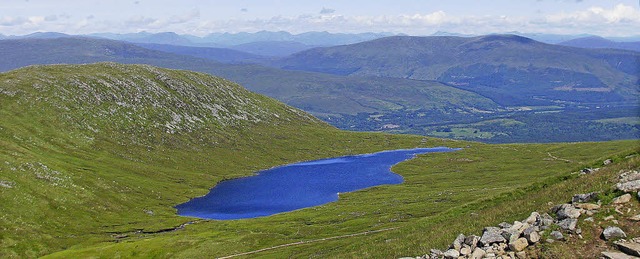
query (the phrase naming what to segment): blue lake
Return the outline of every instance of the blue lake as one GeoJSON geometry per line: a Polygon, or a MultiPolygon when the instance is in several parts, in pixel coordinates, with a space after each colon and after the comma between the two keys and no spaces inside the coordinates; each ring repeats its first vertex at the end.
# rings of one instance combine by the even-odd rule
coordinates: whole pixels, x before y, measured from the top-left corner
{"type": "Polygon", "coordinates": [[[188,202],[176,206],[179,215],[210,219],[226,220],[261,217],[323,204],[338,200],[338,194],[386,184],[398,184],[403,182],[403,178],[390,170],[393,165],[412,158],[418,154],[454,151],[458,149],[438,147],[385,151],[377,153],[318,160],[287,165],[258,172],[255,176],[223,181],[217,185],[205,196],[193,199],[188,202]]]}

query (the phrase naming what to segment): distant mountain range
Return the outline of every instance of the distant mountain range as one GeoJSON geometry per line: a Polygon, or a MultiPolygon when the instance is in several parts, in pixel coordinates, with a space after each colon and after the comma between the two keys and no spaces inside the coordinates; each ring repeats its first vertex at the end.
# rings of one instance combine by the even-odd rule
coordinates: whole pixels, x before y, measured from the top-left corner
{"type": "MultiPolygon", "coordinates": [[[[38,32],[26,35],[16,36],[9,36],[0,34],[0,39],[49,38],[72,37],[93,37],[145,44],[156,44],[201,47],[227,48],[263,56],[274,56],[281,57],[312,48],[352,44],[392,36],[407,36],[402,34],[384,33],[345,33],[311,32],[293,34],[283,31],[260,31],[253,33],[242,32],[238,33],[214,33],[203,36],[197,36],[185,34],[181,35],[171,32],[150,33],[144,32],[119,34],[115,33],[95,33],[84,35],[72,35],[55,32],[38,32]]],[[[637,50],[637,42],[640,42],[640,37],[615,37],[606,39],[598,36],[585,34],[577,35],[568,35],[512,32],[511,34],[529,38],[546,43],[589,48],[593,45],[597,48],[613,48],[637,50]]],[[[483,35],[463,34],[438,31],[430,36],[478,37],[483,35]]]]}
{"type": "Polygon", "coordinates": [[[559,43],[559,45],[575,47],[595,49],[607,48],[610,49],[622,49],[635,51],[640,52],[640,41],[630,42],[620,42],[614,41],[600,37],[596,36],[589,36],[591,37],[586,37],[574,39],[566,41],[559,43]]]}
{"type": "Polygon", "coordinates": [[[86,36],[95,37],[139,43],[148,43],[193,46],[207,46],[212,47],[233,46],[259,42],[281,42],[296,43],[307,46],[329,46],[349,44],[396,35],[389,33],[364,33],[352,34],[340,33],[318,32],[309,32],[295,35],[288,32],[281,31],[277,32],[264,31],[253,33],[248,33],[244,32],[236,33],[214,33],[201,37],[190,35],[179,35],[173,32],[155,33],[150,33],[146,32],[122,34],[106,33],[98,33],[86,35],[86,36]]]}
{"type": "Polygon", "coordinates": [[[279,68],[352,76],[368,76],[440,81],[460,89],[471,91],[485,96],[502,105],[549,105],[564,102],[601,102],[606,103],[638,100],[638,84],[640,76],[640,53],[621,50],[597,49],[589,50],[541,43],[527,38],[511,35],[491,35],[478,37],[411,37],[403,36],[389,37],[356,44],[313,49],[294,54],[275,63],[279,68]]]}
{"type": "Polygon", "coordinates": [[[148,49],[177,54],[190,56],[207,59],[223,63],[233,64],[250,63],[263,63],[269,61],[268,57],[226,48],[202,47],[195,47],[163,44],[141,43],[136,43],[135,45],[148,49]]]}
{"type": "Polygon", "coordinates": [[[402,132],[497,142],[586,141],[640,137],[640,123],[636,124],[638,113],[639,52],[605,49],[592,50],[540,43],[527,38],[509,35],[491,35],[479,37],[419,37],[395,36],[350,45],[315,48],[281,58],[263,56],[221,48],[132,43],[94,38],[68,37],[40,39],[17,39],[0,41],[0,72],[29,65],[65,63],[79,64],[105,61],[142,64],[204,72],[233,80],[253,91],[264,94],[311,113],[340,128],[356,130],[402,132]],[[549,127],[556,127],[561,134],[547,135],[549,127]]]}
{"type": "Polygon", "coordinates": [[[110,40],[86,38],[60,38],[56,39],[29,39],[0,41],[0,54],[4,57],[0,62],[0,72],[35,64],[47,64],[68,63],[77,64],[107,61],[130,64],[147,64],[164,67],[204,72],[236,81],[253,91],[267,95],[320,116],[335,116],[341,114],[356,114],[360,112],[385,112],[398,108],[421,109],[443,108],[452,104],[451,98],[464,109],[493,109],[499,106],[482,96],[433,81],[422,82],[413,80],[390,78],[385,79],[361,77],[348,77],[300,71],[290,71],[250,64],[226,64],[208,59],[218,54],[216,49],[155,45],[149,47],[185,54],[181,55],[148,49],[129,43],[110,40]],[[194,54],[189,51],[199,51],[194,54]]]}

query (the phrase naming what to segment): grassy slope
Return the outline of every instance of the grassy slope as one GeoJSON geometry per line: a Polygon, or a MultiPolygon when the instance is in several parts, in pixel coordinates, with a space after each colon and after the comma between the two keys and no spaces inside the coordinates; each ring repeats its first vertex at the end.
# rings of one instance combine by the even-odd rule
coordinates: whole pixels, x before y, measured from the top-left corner
{"type": "MultiPolygon", "coordinates": [[[[492,145],[431,139],[421,137],[342,132],[270,99],[248,92],[229,82],[205,75],[140,66],[108,65],[32,67],[0,75],[0,162],[0,181],[11,182],[12,188],[0,187],[0,230],[0,257],[34,257],[68,249],[51,256],[62,257],[93,256],[154,256],[163,257],[222,256],[287,243],[399,226],[393,231],[271,251],[262,255],[285,255],[362,256],[368,253],[379,257],[421,253],[428,248],[449,242],[459,229],[470,228],[476,225],[439,224],[446,219],[467,218],[469,212],[490,208],[500,200],[479,203],[490,198],[519,197],[507,194],[534,183],[563,175],[614,155],[634,152],[638,145],[637,141],[597,143],[539,145],[492,145]],[[258,170],[294,161],[417,146],[467,147],[461,152],[428,155],[397,166],[394,170],[405,177],[405,184],[379,187],[342,195],[339,202],[264,218],[235,221],[201,221],[182,230],[157,234],[145,233],[174,227],[193,219],[176,216],[172,206],[206,193],[213,184],[223,179],[248,175],[258,170]],[[211,118],[202,103],[219,104],[227,110],[219,118],[211,118]],[[172,124],[176,114],[192,119],[172,124]],[[116,244],[114,234],[129,235],[116,244]],[[573,161],[553,160],[552,156],[573,161]]],[[[487,221],[495,220],[498,214],[480,214],[487,221]]],[[[525,212],[516,210],[502,213],[519,216],[525,212]]]]}
{"type": "Polygon", "coordinates": [[[339,202],[265,218],[234,221],[202,221],[179,231],[154,235],[131,235],[126,241],[118,243],[109,242],[86,248],[80,247],[54,254],[54,258],[85,256],[115,257],[141,256],[174,257],[187,258],[207,256],[226,256],[284,244],[396,227],[399,229],[384,232],[281,248],[251,255],[270,257],[360,257],[370,256],[384,258],[427,253],[430,248],[445,247],[459,233],[479,233],[484,226],[522,218],[530,212],[542,208],[550,201],[556,202],[565,200],[582,187],[569,184],[561,180],[571,178],[570,173],[612,156],[618,161],[627,154],[640,151],[636,140],[623,142],[560,144],[495,145],[473,144],[459,152],[427,155],[396,166],[393,170],[405,176],[405,184],[379,187],[342,195],[339,202]],[[566,190],[557,187],[575,187],[566,190]]]}
{"type": "Polygon", "coordinates": [[[74,244],[109,240],[111,232],[140,230],[151,231],[176,226],[188,220],[176,216],[172,206],[206,193],[213,184],[223,179],[251,174],[255,171],[290,162],[330,156],[382,150],[391,147],[412,147],[418,145],[421,138],[343,133],[299,111],[267,98],[247,91],[225,80],[204,75],[139,66],[109,65],[32,67],[0,75],[2,85],[0,97],[0,180],[12,183],[14,188],[0,188],[2,203],[0,256],[36,256],[67,248],[74,244]],[[221,119],[207,117],[207,110],[193,100],[210,99],[209,104],[218,104],[227,109],[227,117],[220,111],[221,119]],[[168,127],[176,114],[192,118],[196,123],[186,120],[174,124],[182,128],[168,127]],[[234,119],[233,115],[242,115],[243,110],[261,122],[234,119]],[[182,93],[180,81],[196,87],[182,93]]]}

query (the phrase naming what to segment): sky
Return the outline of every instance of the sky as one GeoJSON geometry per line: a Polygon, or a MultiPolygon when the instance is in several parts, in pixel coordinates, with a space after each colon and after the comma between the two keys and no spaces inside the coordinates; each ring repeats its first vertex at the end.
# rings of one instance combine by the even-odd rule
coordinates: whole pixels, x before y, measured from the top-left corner
{"type": "Polygon", "coordinates": [[[327,31],[335,33],[385,32],[415,35],[430,35],[438,31],[465,34],[507,33],[511,32],[561,34],[591,34],[609,37],[640,36],[640,0],[408,0],[179,0],[0,0],[0,35],[23,35],[36,32],[60,32],[69,34],[157,32],[172,32],[202,36],[212,33],[227,32],[287,31],[295,34],[311,31],[327,31]]]}

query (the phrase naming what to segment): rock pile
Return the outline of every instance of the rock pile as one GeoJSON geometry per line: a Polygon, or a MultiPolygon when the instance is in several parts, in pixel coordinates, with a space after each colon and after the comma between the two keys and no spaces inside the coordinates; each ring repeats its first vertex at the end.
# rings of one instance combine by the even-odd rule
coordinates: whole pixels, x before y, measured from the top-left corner
{"type": "MultiPolygon", "coordinates": [[[[573,196],[570,203],[556,205],[550,209],[550,213],[543,213],[533,212],[524,220],[511,223],[504,222],[494,227],[485,227],[481,236],[459,234],[446,251],[431,249],[429,254],[417,257],[426,259],[441,258],[451,259],[458,258],[528,258],[526,248],[541,242],[551,243],[566,240],[567,236],[576,236],[582,240],[582,230],[577,227],[579,218],[585,214],[585,221],[595,221],[592,216],[600,210],[602,205],[597,192],[578,194],[573,196]]],[[[616,188],[627,193],[614,199],[611,204],[617,208],[631,201],[632,197],[628,192],[636,192],[640,199],[640,174],[636,171],[630,171],[620,173],[620,180],[616,188]]],[[[629,241],[621,240],[615,243],[620,251],[602,253],[603,258],[632,258],[640,256],[640,237],[629,241]]],[[[627,234],[617,226],[607,226],[602,233],[601,238],[608,241],[627,238],[627,234]]],[[[610,221],[615,224],[615,220],[612,215],[610,221]]],[[[640,215],[636,215],[638,219],[640,222],[640,215]]],[[[592,172],[599,171],[591,169],[592,172]]]]}
{"type": "MultiPolygon", "coordinates": [[[[566,233],[574,233],[579,235],[581,233],[580,229],[576,229],[577,218],[583,213],[599,209],[598,205],[589,206],[592,210],[583,209],[572,204],[562,204],[552,209],[558,217],[552,217],[549,213],[540,214],[537,212],[532,212],[529,217],[521,221],[516,221],[511,224],[504,222],[495,227],[485,227],[481,236],[467,236],[460,234],[445,252],[433,249],[430,254],[418,258],[493,258],[499,257],[504,258],[527,258],[527,254],[525,250],[528,246],[534,245],[540,242],[543,235],[555,225],[561,229],[566,233]]],[[[564,234],[559,231],[552,231],[550,235],[551,239],[546,242],[553,242],[556,240],[564,240],[564,234]]]]}

